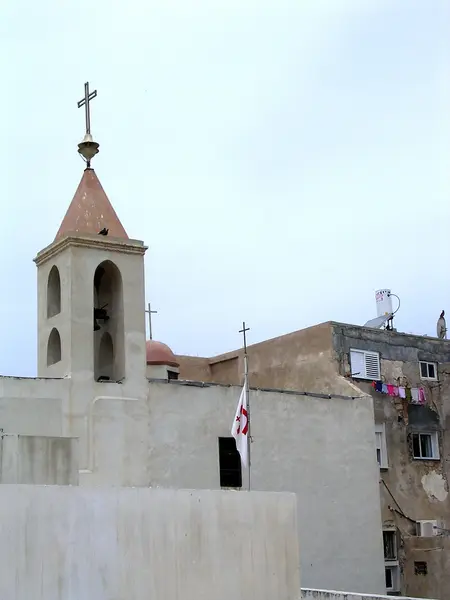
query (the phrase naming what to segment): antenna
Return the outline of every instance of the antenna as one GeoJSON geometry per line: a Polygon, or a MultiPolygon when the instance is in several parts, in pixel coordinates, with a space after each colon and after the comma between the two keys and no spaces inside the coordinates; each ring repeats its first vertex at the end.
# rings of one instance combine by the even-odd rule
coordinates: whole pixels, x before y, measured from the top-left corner
{"type": "Polygon", "coordinates": [[[365,323],[364,327],[379,329],[384,326],[384,330],[393,330],[393,320],[394,316],[398,311],[400,307],[400,299],[397,295],[392,293],[390,289],[383,289],[376,291],[375,295],[377,310],[377,317],[370,320],[365,323]],[[398,299],[398,305],[395,311],[393,310],[392,301],[392,296],[398,299]]]}

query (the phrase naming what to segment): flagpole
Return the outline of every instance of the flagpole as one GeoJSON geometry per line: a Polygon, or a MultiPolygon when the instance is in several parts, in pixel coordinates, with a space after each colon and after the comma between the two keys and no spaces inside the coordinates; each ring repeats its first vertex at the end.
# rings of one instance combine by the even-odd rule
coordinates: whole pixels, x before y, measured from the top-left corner
{"type": "Polygon", "coordinates": [[[248,491],[252,490],[251,489],[251,424],[250,401],[249,387],[248,368],[248,357],[246,339],[246,333],[251,328],[246,328],[245,321],[243,323],[243,328],[239,333],[243,333],[244,349],[244,384],[246,392],[247,408],[247,421],[248,425],[247,440],[248,472],[248,491]]]}

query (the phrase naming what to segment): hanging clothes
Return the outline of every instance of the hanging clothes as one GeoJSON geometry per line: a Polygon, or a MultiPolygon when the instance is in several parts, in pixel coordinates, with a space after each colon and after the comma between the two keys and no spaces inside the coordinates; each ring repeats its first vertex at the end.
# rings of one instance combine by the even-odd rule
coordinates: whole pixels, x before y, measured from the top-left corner
{"type": "Polygon", "coordinates": [[[398,390],[398,394],[400,398],[405,399],[406,397],[406,391],[405,387],[399,386],[398,390]]]}
{"type": "Polygon", "coordinates": [[[421,404],[425,404],[426,400],[425,392],[424,388],[420,387],[418,391],[418,402],[421,404]]]}
{"type": "Polygon", "coordinates": [[[419,402],[419,389],[417,388],[411,388],[411,399],[412,403],[418,404],[419,402]]]}

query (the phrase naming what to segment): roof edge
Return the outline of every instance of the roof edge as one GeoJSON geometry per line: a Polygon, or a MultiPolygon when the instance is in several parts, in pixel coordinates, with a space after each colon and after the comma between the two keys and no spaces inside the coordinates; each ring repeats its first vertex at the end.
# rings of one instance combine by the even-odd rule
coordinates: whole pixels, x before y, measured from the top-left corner
{"type": "Polygon", "coordinates": [[[71,232],[61,238],[56,240],[39,252],[33,260],[37,266],[39,266],[68,247],[72,246],[89,248],[99,250],[115,251],[132,254],[144,255],[148,248],[143,242],[139,240],[100,236],[92,234],[84,234],[82,235],[71,232]]]}

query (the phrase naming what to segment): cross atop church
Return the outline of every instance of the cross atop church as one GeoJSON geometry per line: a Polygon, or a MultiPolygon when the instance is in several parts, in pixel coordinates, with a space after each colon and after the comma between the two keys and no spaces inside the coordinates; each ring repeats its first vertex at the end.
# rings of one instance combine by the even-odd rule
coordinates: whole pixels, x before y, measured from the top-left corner
{"type": "Polygon", "coordinates": [[[79,108],[85,105],[86,134],[90,134],[90,101],[97,96],[97,90],[92,91],[94,92],[89,92],[89,82],[85,82],[85,93],[84,98],[77,102],[78,109],[79,108]]]}
{"type": "Polygon", "coordinates": [[[152,314],[157,314],[157,311],[151,309],[151,304],[149,301],[148,305],[148,309],[144,311],[147,313],[148,313],[149,331],[149,338],[151,341],[152,337],[152,314]]]}
{"type": "Polygon", "coordinates": [[[244,349],[244,353],[247,354],[247,347],[246,336],[246,332],[250,330],[250,328],[246,327],[245,321],[244,320],[242,330],[238,330],[240,331],[238,332],[243,334],[244,349]]]}
{"type": "Polygon", "coordinates": [[[87,168],[89,169],[91,160],[99,151],[99,144],[93,140],[90,130],[90,101],[97,96],[97,89],[90,93],[89,88],[89,82],[85,82],[85,95],[77,104],[78,108],[85,106],[86,133],[82,142],[78,144],[78,152],[83,157],[87,164],[87,168]]]}

